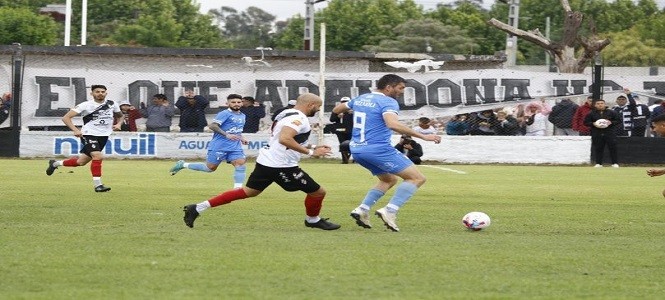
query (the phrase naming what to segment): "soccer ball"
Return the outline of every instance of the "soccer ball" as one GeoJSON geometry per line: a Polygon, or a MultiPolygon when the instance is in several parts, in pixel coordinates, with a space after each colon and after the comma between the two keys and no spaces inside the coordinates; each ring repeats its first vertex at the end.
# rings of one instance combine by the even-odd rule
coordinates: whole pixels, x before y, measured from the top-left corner
{"type": "Polygon", "coordinates": [[[610,121],[606,119],[599,119],[594,122],[594,126],[598,128],[607,128],[610,124],[611,126],[611,121],[610,121]]]}
{"type": "Polygon", "coordinates": [[[478,231],[482,229],[490,226],[491,222],[490,217],[486,214],[482,212],[469,212],[462,218],[462,222],[465,227],[471,230],[478,231]]]}

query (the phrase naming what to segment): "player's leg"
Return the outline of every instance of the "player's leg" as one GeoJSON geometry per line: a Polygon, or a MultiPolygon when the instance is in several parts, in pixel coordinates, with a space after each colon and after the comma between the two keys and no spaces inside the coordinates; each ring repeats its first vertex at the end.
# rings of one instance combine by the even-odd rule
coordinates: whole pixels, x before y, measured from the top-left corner
{"type": "Polygon", "coordinates": [[[46,175],[51,176],[56,169],[61,166],[68,167],[77,167],[85,165],[92,160],[92,159],[89,153],[92,150],[89,146],[86,150],[86,146],[90,143],[89,137],[81,137],[80,139],[83,146],[78,156],[71,157],[65,160],[49,160],[47,169],[46,170],[46,175]]]}
{"type": "Polygon", "coordinates": [[[171,175],[177,174],[180,170],[185,169],[190,169],[195,171],[206,172],[208,173],[213,172],[217,169],[218,165],[223,161],[224,157],[219,153],[223,154],[223,152],[208,150],[206,163],[198,162],[193,163],[189,163],[184,160],[179,160],[170,170],[171,175]]]}
{"type": "Polygon", "coordinates": [[[270,168],[270,175],[272,180],[285,190],[290,192],[293,191],[302,191],[306,193],[304,203],[306,215],[304,223],[306,227],[323,229],[324,230],[335,230],[340,228],[340,225],[329,222],[327,218],[321,218],[320,213],[323,201],[326,195],[326,191],[308,174],[298,167],[292,167],[290,168],[270,168]]]}
{"type": "Polygon", "coordinates": [[[402,178],[403,180],[397,187],[395,193],[386,206],[376,211],[376,215],[382,219],[387,228],[395,232],[399,231],[396,222],[396,216],[398,211],[413,195],[421,185],[425,183],[426,179],[425,177],[415,166],[409,159],[395,151],[391,158],[389,158],[393,163],[387,171],[402,178]]]}
{"type": "Polygon", "coordinates": [[[257,165],[251,175],[250,175],[246,186],[241,188],[232,189],[197,204],[190,204],[183,207],[184,215],[184,222],[188,227],[193,228],[194,222],[202,212],[210,208],[230,203],[236,200],[257,196],[273,182],[265,166],[257,165]]]}
{"type": "Polygon", "coordinates": [[[93,181],[93,184],[95,188],[95,192],[106,192],[111,190],[111,188],[107,187],[102,184],[102,171],[103,153],[100,151],[94,151],[90,152],[91,160],[90,169],[93,181]]]}
{"type": "Polygon", "coordinates": [[[243,151],[241,149],[237,151],[228,152],[226,159],[233,165],[234,169],[233,179],[234,183],[234,188],[242,187],[245,180],[246,174],[246,159],[243,151]]]}

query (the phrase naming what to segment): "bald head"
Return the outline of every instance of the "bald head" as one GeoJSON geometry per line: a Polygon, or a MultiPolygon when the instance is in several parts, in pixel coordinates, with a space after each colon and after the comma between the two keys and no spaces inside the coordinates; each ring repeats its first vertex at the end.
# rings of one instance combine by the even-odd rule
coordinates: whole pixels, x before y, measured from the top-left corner
{"type": "Polygon", "coordinates": [[[296,104],[293,108],[299,110],[309,117],[314,116],[320,109],[324,101],[317,95],[312,93],[305,93],[300,95],[297,99],[296,104]]]}

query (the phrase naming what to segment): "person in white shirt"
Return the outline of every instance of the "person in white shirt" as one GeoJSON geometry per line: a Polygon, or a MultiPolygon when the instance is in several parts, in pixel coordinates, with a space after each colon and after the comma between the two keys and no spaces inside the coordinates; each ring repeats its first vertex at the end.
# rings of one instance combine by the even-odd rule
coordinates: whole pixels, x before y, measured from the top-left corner
{"type": "Polygon", "coordinates": [[[315,94],[305,93],[298,97],[295,106],[291,109],[286,109],[276,116],[268,146],[260,150],[257,158],[255,167],[244,187],[230,190],[197,204],[186,205],[183,209],[185,213],[183,219],[186,225],[192,229],[195,219],[204,211],[209,208],[227,204],[233,201],[257,196],[271,184],[276,183],[285,190],[290,192],[299,190],[307,193],[304,200],[306,211],[305,227],[333,230],[339,229],[340,225],[328,221],[319,216],[326,191],[304,171],[298,165],[300,159],[303,154],[315,157],[328,156],[331,152],[331,148],[326,145],[317,146],[308,144],[311,128],[308,118],[314,116],[320,109],[323,103],[322,99],[315,94]]]}
{"type": "Polygon", "coordinates": [[[419,125],[412,128],[415,131],[420,133],[424,135],[435,134],[437,134],[437,130],[433,125],[432,127],[432,122],[430,118],[425,117],[421,117],[420,119],[419,117],[419,125]]]}
{"type": "Polygon", "coordinates": [[[83,146],[78,157],[73,157],[66,160],[49,160],[48,166],[46,170],[46,175],[51,176],[56,169],[60,166],[71,167],[76,167],[85,165],[92,161],[90,169],[93,179],[94,188],[95,192],[108,192],[111,188],[103,185],[101,180],[102,174],[102,170],[103,150],[107,142],[109,135],[115,130],[120,130],[124,120],[124,116],[117,102],[106,100],[107,88],[103,85],[93,85],[91,88],[93,99],[79,104],[66,113],[62,120],[67,127],[72,130],[74,136],[79,137],[83,146]],[[74,125],[73,118],[79,114],[82,116],[84,124],[81,129],[74,125]]]}

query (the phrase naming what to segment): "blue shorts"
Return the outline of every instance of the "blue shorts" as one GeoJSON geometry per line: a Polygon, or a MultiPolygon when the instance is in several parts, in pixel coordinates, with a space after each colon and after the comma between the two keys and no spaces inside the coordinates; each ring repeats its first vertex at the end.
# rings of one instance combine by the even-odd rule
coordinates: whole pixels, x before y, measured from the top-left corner
{"type": "Polygon", "coordinates": [[[246,157],[242,149],[230,151],[214,150],[208,150],[207,159],[207,163],[217,165],[221,164],[221,162],[225,161],[230,163],[231,162],[238,159],[245,159],[246,157]]]}
{"type": "Polygon", "coordinates": [[[354,161],[369,170],[374,175],[387,174],[385,173],[396,174],[413,165],[413,162],[404,155],[391,146],[381,151],[376,151],[361,153],[352,153],[354,161]]]}

